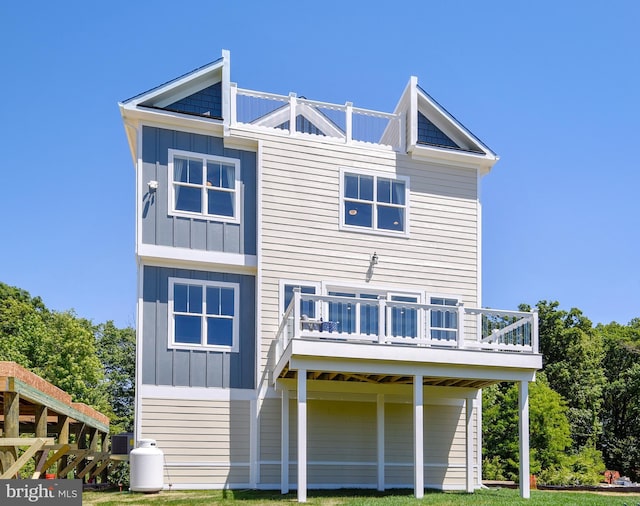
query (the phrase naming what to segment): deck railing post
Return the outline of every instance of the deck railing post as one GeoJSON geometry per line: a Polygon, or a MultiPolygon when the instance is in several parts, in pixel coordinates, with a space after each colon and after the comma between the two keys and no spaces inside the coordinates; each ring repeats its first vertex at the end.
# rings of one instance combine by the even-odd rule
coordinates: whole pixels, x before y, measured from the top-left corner
{"type": "Polygon", "coordinates": [[[230,108],[229,115],[230,113],[229,124],[231,126],[235,126],[237,123],[237,83],[230,83],[230,108]]]}
{"type": "Polygon", "coordinates": [[[293,323],[294,327],[293,338],[299,340],[301,331],[300,317],[300,313],[299,309],[301,305],[301,292],[299,287],[295,287],[293,290],[293,307],[292,311],[293,315],[293,323]]]}
{"type": "Polygon", "coordinates": [[[294,135],[296,132],[296,119],[297,113],[296,115],[297,103],[297,94],[293,92],[289,92],[289,103],[290,107],[289,114],[289,129],[290,135],[294,135]]]}
{"type": "Polygon", "coordinates": [[[346,116],[345,121],[345,140],[346,144],[351,144],[353,137],[353,102],[346,102],[345,107],[345,112],[346,116]]]}
{"type": "Polygon", "coordinates": [[[457,315],[457,348],[464,348],[464,340],[465,342],[464,333],[464,323],[465,317],[464,319],[465,314],[463,302],[458,302],[457,315]]]}
{"type": "Polygon", "coordinates": [[[537,354],[539,350],[539,345],[538,334],[539,330],[538,313],[537,309],[533,309],[532,320],[531,340],[532,352],[537,354]]]}
{"type": "Polygon", "coordinates": [[[378,344],[384,344],[386,340],[385,323],[386,300],[386,296],[380,295],[378,298],[378,344]]]}

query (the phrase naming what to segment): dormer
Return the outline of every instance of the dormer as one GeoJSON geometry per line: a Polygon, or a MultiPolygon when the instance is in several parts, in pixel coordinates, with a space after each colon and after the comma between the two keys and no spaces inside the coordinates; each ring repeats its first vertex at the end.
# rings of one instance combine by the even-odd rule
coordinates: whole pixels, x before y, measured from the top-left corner
{"type": "Polygon", "coordinates": [[[202,127],[210,131],[218,130],[222,133],[224,125],[228,125],[230,116],[229,95],[230,69],[230,52],[223,49],[221,58],[147,91],[126,100],[119,104],[127,132],[130,147],[135,146],[136,126],[134,122],[147,119],[157,123],[166,123],[172,126],[178,126],[184,123],[193,127],[195,121],[203,121],[202,127]]]}
{"type": "Polygon", "coordinates": [[[394,112],[405,116],[406,137],[407,141],[406,150],[413,158],[431,159],[435,162],[444,163],[451,163],[463,166],[480,167],[482,175],[487,173],[499,158],[494,152],[464,126],[424,90],[418,84],[417,77],[411,77],[407,86],[394,112]]]}

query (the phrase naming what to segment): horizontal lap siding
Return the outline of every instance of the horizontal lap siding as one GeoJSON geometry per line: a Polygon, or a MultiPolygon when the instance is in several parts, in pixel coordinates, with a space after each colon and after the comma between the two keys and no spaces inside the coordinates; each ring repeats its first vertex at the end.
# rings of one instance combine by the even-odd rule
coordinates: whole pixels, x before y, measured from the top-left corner
{"type": "MultiPolygon", "coordinates": [[[[308,481],[310,485],[342,485],[375,486],[377,474],[376,404],[369,402],[355,402],[308,400],[307,434],[308,481]]],[[[461,400],[459,406],[426,404],[424,408],[424,440],[425,484],[442,488],[464,488],[466,481],[466,444],[465,411],[461,400]]],[[[411,486],[413,482],[413,422],[411,405],[386,403],[385,408],[385,482],[387,486],[411,486]]],[[[261,484],[265,486],[277,486],[280,482],[280,400],[268,400],[263,403],[260,419],[260,438],[261,484]]],[[[296,484],[297,456],[297,401],[292,399],[289,408],[289,471],[291,484],[296,484]]]]}
{"type": "Polygon", "coordinates": [[[141,437],[155,439],[159,448],[163,451],[165,458],[165,482],[176,484],[208,484],[214,486],[224,486],[230,484],[245,484],[249,482],[250,440],[250,401],[206,401],[198,400],[142,398],[141,437]]]}
{"type": "Polygon", "coordinates": [[[475,306],[477,294],[477,175],[475,170],[427,164],[390,151],[359,149],[340,145],[312,143],[305,140],[279,137],[276,142],[266,137],[263,143],[261,188],[262,216],[261,222],[262,279],[261,296],[263,313],[262,334],[262,357],[264,361],[279,323],[278,283],[280,279],[295,279],[312,281],[333,281],[390,288],[409,289],[461,296],[466,305],[475,306]],[[340,168],[367,169],[392,176],[401,175],[410,177],[410,239],[339,230],[340,202],[340,168]],[[370,256],[376,251],[380,260],[370,281],[366,279],[370,256]]]}

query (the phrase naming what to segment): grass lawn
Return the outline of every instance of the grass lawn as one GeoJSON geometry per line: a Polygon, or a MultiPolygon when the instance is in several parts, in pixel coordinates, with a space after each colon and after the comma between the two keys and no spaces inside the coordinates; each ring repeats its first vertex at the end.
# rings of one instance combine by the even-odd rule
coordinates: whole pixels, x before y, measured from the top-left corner
{"type": "MultiPolygon", "coordinates": [[[[308,504],[334,506],[342,505],[365,506],[440,505],[445,506],[461,505],[488,506],[514,505],[543,506],[570,505],[635,506],[640,504],[640,494],[610,494],[597,492],[561,492],[532,490],[530,500],[524,500],[519,497],[519,491],[511,489],[489,489],[477,491],[473,494],[457,492],[445,492],[427,491],[423,500],[415,500],[412,490],[392,490],[381,492],[362,490],[308,491],[308,504]]],[[[193,505],[204,506],[220,504],[246,506],[263,505],[268,506],[297,504],[295,492],[283,496],[277,491],[219,491],[167,491],[154,494],[147,494],[123,492],[83,492],[83,506],[167,505],[193,505]]]]}

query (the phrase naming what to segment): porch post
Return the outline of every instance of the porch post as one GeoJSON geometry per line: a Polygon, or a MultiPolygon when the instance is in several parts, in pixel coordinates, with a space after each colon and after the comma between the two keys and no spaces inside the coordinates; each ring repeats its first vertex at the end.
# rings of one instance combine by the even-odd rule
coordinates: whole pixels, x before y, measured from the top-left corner
{"type": "Polygon", "coordinates": [[[520,482],[520,493],[522,498],[528,499],[530,496],[530,473],[529,450],[529,419],[528,396],[528,382],[526,381],[520,381],[518,390],[519,396],[519,437],[520,443],[519,448],[520,470],[519,476],[520,482]]]}
{"type": "Polygon", "coordinates": [[[307,380],[306,382],[307,373],[306,369],[299,369],[297,381],[298,390],[297,401],[297,443],[298,447],[297,478],[297,488],[298,502],[303,503],[307,501],[307,380]]]}
{"type": "Polygon", "coordinates": [[[423,428],[424,430],[423,403],[423,375],[416,375],[414,378],[414,400],[413,404],[414,438],[414,494],[417,499],[424,498],[424,447],[423,443],[424,439],[423,428]]]}
{"type": "Polygon", "coordinates": [[[385,491],[385,440],[384,436],[385,428],[385,418],[384,411],[385,407],[384,394],[378,394],[377,397],[377,471],[377,487],[378,491],[385,491]]]}
{"type": "Polygon", "coordinates": [[[281,418],[281,493],[286,495],[289,491],[289,412],[289,393],[287,389],[283,387],[282,391],[281,418]]]}
{"type": "Polygon", "coordinates": [[[468,396],[465,400],[466,422],[466,491],[471,494],[474,490],[473,468],[474,460],[474,442],[473,419],[473,399],[468,396]]]}

